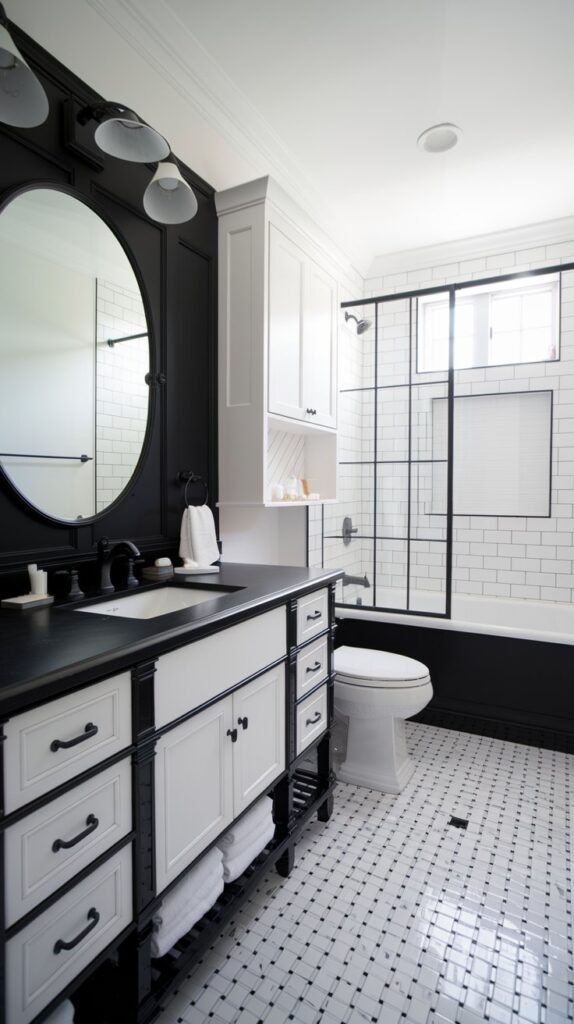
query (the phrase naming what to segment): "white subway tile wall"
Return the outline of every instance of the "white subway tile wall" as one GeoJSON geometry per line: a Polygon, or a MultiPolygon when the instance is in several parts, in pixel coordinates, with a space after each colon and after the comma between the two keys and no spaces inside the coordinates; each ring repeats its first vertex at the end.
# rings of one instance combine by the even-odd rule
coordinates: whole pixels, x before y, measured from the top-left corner
{"type": "Polygon", "coordinates": [[[107,340],[147,331],[145,312],[140,295],[110,282],[97,279],[96,322],[97,355],[96,364],[96,511],[101,511],[119,496],[130,480],[141,452],[147,424],[149,390],[144,377],[149,369],[149,340],[144,337],[109,347],[107,340]]]}
{"type": "MultiPolygon", "coordinates": [[[[416,386],[411,391],[412,458],[432,458],[432,399],[446,397],[445,374],[416,374],[416,323],[411,324],[407,299],[378,305],[379,353],[375,353],[375,326],[359,337],[347,329],[341,331],[339,374],[339,502],[309,517],[309,565],[339,566],[349,573],[373,575],[373,561],[364,554],[373,551],[372,536],[374,484],[377,480],[376,526],[378,538],[376,544],[376,594],[371,587],[368,604],[403,608],[406,594],[406,543],[398,538],[406,537],[408,505],[408,467],[392,464],[374,466],[375,406],[376,402],[377,460],[405,459],[409,411],[409,361],[416,386]],[[344,516],[350,516],[358,530],[348,547],[327,545],[327,538],[341,537],[344,516]],[[409,351],[410,330],[414,341],[409,351]]],[[[553,390],[553,421],[551,511],[550,518],[466,515],[454,517],[452,592],[552,602],[572,602],[574,593],[574,271],[562,273],[560,361],[462,370],[455,373],[455,395],[541,390],[553,390]]],[[[413,267],[410,271],[365,280],[365,298],[574,261],[573,241],[465,260],[445,266],[413,267]]],[[[420,461],[411,474],[411,527],[410,576],[411,606],[429,590],[444,595],[446,518],[432,514],[433,474],[431,465],[420,461]]],[[[374,320],[375,307],[367,304],[352,309],[357,316],[374,320]]],[[[366,593],[346,587],[344,603],[353,603],[366,593]]],[[[436,473],[433,488],[436,508],[436,473]]]]}

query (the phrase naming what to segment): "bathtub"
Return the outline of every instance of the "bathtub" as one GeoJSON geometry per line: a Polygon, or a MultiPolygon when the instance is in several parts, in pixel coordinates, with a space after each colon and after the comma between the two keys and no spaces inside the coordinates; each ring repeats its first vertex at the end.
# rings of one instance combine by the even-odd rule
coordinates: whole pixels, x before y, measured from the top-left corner
{"type": "MultiPolygon", "coordinates": [[[[351,606],[337,606],[336,646],[347,645],[391,651],[415,658],[429,666],[434,692],[433,700],[420,717],[422,721],[567,751],[574,752],[574,605],[452,595],[452,619],[437,618],[430,614],[408,614],[351,606]]],[[[440,611],[440,606],[426,594],[420,596],[429,612],[440,611]]]]}
{"type": "MultiPolygon", "coordinates": [[[[452,595],[451,619],[436,618],[423,612],[406,614],[399,612],[374,610],[364,606],[359,607],[337,606],[336,614],[339,619],[352,618],[363,620],[422,626],[428,628],[512,637],[550,643],[574,645],[574,605],[549,602],[541,602],[463,595],[452,595]]],[[[427,612],[438,613],[444,608],[444,598],[427,593],[415,594],[410,598],[414,607],[425,608],[427,612]]]]}

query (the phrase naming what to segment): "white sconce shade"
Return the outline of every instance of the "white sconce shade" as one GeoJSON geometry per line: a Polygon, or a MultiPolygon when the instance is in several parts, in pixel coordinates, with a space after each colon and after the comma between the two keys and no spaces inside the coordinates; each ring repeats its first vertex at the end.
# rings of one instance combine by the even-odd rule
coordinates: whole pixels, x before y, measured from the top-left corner
{"type": "Polygon", "coordinates": [[[171,161],[159,163],[156,171],[145,191],[143,199],[143,204],[145,211],[151,219],[164,224],[174,224],[183,223],[192,219],[197,212],[198,206],[197,200],[190,186],[183,178],[176,164],[171,161]]]}
{"type": "Polygon", "coordinates": [[[0,3],[0,120],[10,126],[28,128],[42,124],[48,116],[49,106],[46,94],[41,84],[16,47],[6,26],[2,22],[3,9],[0,3]]]}
{"type": "Polygon", "coordinates": [[[128,161],[142,163],[153,163],[166,157],[170,151],[170,146],[163,136],[145,122],[133,111],[121,105],[105,102],[81,112],[78,118],[81,124],[93,119],[99,122],[94,134],[95,142],[102,151],[114,157],[128,161]]]}

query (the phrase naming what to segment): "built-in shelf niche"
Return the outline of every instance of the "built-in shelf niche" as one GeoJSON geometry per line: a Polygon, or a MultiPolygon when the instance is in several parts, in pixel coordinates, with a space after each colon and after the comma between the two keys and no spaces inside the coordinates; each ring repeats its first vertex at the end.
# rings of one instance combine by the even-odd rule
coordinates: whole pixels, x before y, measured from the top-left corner
{"type": "Polygon", "coordinates": [[[297,430],[287,427],[276,419],[270,417],[267,441],[265,477],[265,505],[271,504],[280,507],[298,504],[313,504],[336,499],[336,435],[308,428],[302,433],[300,426],[297,430]],[[292,500],[274,501],[272,497],[272,488],[278,484],[285,486],[287,480],[292,477],[307,481],[309,492],[319,494],[319,499],[312,501],[297,501],[292,500]]]}

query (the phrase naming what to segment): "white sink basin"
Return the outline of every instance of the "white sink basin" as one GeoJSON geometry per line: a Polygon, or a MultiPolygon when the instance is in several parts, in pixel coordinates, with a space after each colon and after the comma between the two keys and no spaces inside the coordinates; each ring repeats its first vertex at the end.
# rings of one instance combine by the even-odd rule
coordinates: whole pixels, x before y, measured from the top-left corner
{"type": "Polygon", "coordinates": [[[185,609],[208,601],[212,601],[234,592],[233,590],[212,590],[184,587],[167,587],[159,590],[133,594],[126,596],[114,596],[87,607],[74,609],[79,612],[102,615],[140,619],[148,619],[185,609]]]}

